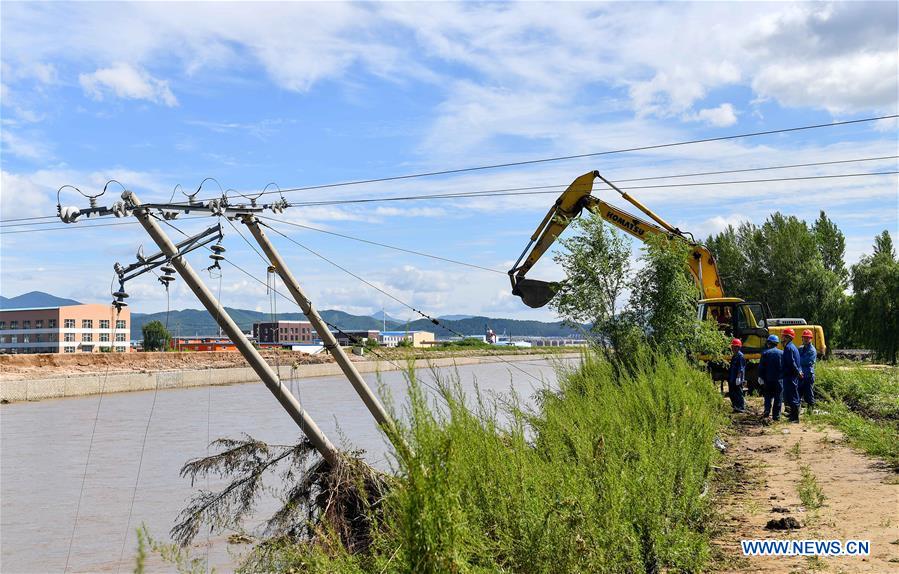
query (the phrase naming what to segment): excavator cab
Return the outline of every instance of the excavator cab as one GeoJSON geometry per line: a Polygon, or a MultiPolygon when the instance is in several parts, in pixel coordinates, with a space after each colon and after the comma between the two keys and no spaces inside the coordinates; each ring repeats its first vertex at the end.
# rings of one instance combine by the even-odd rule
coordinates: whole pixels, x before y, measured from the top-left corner
{"type": "Polygon", "coordinates": [[[765,306],[758,302],[746,302],[737,298],[722,298],[699,301],[698,315],[701,320],[714,320],[718,325],[719,329],[729,337],[740,339],[743,343],[743,353],[748,356],[760,353],[764,348],[764,342],[769,333],[766,324],[767,313],[765,306]]]}

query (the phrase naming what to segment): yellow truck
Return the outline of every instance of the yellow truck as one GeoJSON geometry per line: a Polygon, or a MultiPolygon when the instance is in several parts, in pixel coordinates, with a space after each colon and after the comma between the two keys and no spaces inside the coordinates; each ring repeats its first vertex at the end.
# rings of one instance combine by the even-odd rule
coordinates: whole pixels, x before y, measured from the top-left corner
{"type": "MultiPolygon", "coordinates": [[[[823,329],[817,325],[809,325],[801,318],[772,318],[767,304],[759,302],[748,302],[736,297],[726,297],[714,255],[689,233],[672,226],[633,197],[606,179],[596,170],[579,177],[561,194],[532,235],[529,242],[509,272],[513,294],[518,295],[527,306],[537,308],[547,305],[558,289],[554,283],[527,278],[527,274],[573,220],[585,209],[595,213],[608,223],[640,240],[654,234],[660,234],[685,241],[692,249],[687,265],[700,291],[701,297],[697,306],[698,317],[703,320],[715,320],[723,332],[742,341],[744,353],[748,362],[747,381],[756,382],[755,369],[766,339],[771,333],[781,337],[787,327],[795,327],[798,336],[805,328],[812,331],[814,344],[820,357],[826,356],[827,349],[823,329]],[[634,216],[592,195],[594,183],[598,178],[652,220],[651,222],[634,216]]],[[[723,365],[711,364],[711,371],[715,380],[720,380],[727,375],[723,365]]]]}

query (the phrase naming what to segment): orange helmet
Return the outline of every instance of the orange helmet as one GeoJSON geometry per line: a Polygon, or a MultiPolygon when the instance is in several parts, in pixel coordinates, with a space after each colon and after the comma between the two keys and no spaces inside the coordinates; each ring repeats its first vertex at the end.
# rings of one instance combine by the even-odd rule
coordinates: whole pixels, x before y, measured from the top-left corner
{"type": "Polygon", "coordinates": [[[802,333],[802,337],[805,338],[813,338],[813,334],[811,330],[809,329],[805,329],[802,333]]]}
{"type": "Polygon", "coordinates": [[[731,342],[731,346],[742,347],[742,342],[740,339],[736,338],[733,338],[731,342]]]}
{"type": "Polygon", "coordinates": [[[787,335],[793,338],[795,338],[795,333],[794,329],[788,327],[782,332],[785,336],[787,335]]]}

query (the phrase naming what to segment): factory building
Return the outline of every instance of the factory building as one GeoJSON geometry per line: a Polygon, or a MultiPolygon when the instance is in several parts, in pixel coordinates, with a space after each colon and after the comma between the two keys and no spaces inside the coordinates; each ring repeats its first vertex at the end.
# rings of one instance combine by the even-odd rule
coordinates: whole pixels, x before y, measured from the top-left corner
{"type": "Polygon", "coordinates": [[[380,337],[380,344],[387,347],[394,347],[398,346],[404,341],[410,342],[413,347],[423,347],[434,343],[435,339],[435,334],[427,331],[383,331],[380,337]]]}

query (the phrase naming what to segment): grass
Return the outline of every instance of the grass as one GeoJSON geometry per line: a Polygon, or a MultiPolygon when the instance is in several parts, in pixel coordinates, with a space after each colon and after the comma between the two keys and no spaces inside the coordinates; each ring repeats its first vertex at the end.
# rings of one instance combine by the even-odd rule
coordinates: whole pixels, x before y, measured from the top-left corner
{"type": "Polygon", "coordinates": [[[800,467],[801,476],[798,488],[798,493],[801,501],[804,507],[809,510],[816,510],[823,506],[826,498],[816,478],[807,464],[800,467]]]}
{"type": "Polygon", "coordinates": [[[883,459],[894,469],[899,470],[899,367],[871,367],[823,362],[818,364],[816,371],[816,392],[820,398],[817,408],[827,413],[816,416],[840,428],[853,445],[876,457],[883,459]]]}
{"type": "Polygon", "coordinates": [[[718,397],[707,375],[679,357],[646,357],[631,374],[618,372],[610,362],[588,356],[582,369],[562,375],[558,391],[542,391],[536,409],[524,409],[517,398],[494,402],[480,395],[465,397],[457,381],[441,381],[441,402],[432,402],[413,378],[400,432],[412,449],[395,460],[396,483],[382,503],[383,512],[368,553],[350,555],[332,535],[313,545],[278,542],[257,549],[243,568],[247,571],[374,572],[442,573],[447,572],[586,572],[701,571],[710,559],[708,523],[711,509],[706,490],[717,454],[712,439],[725,422],[718,397]]]}

